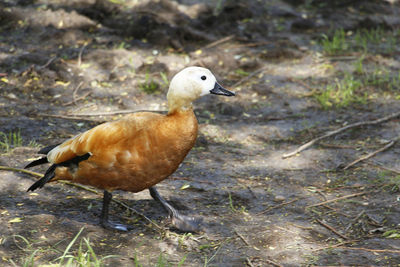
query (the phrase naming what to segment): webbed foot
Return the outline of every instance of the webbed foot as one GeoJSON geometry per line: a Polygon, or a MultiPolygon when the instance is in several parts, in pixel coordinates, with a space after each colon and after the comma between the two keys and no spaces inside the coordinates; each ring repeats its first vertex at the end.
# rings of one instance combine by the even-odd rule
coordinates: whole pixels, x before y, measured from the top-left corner
{"type": "Polygon", "coordinates": [[[160,202],[166,211],[168,212],[172,222],[172,225],[179,230],[185,232],[198,232],[202,230],[203,230],[202,223],[202,218],[197,218],[189,216],[182,215],[159,194],[155,187],[150,187],[149,190],[151,195],[156,201],[160,202]]]}
{"type": "Polygon", "coordinates": [[[202,226],[203,219],[201,218],[197,218],[195,217],[182,215],[178,213],[175,213],[171,218],[172,225],[179,230],[185,232],[198,232],[203,230],[203,224],[202,226]]]}
{"type": "Polygon", "coordinates": [[[132,226],[128,226],[123,224],[110,222],[111,221],[101,221],[101,226],[105,228],[105,229],[118,231],[125,232],[132,230],[133,228],[132,226]]]}

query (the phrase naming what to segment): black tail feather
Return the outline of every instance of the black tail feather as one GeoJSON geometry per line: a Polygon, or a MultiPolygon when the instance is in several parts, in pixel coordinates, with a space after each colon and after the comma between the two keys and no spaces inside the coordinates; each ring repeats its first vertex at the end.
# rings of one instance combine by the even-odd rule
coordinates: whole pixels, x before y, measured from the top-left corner
{"type": "Polygon", "coordinates": [[[45,147],[38,151],[39,154],[43,154],[47,155],[51,150],[60,145],[61,144],[55,144],[57,145],[52,145],[45,147]]]}
{"type": "MultiPolygon", "coordinates": [[[[43,157],[30,163],[26,166],[24,167],[25,169],[28,168],[39,165],[47,163],[49,163],[49,160],[48,162],[47,157],[43,157]]],[[[43,154],[47,155],[50,151],[59,145],[58,143],[57,145],[53,145],[45,147],[38,151],[38,154],[43,154]]]]}
{"type": "Polygon", "coordinates": [[[39,159],[31,162],[23,168],[26,168],[24,169],[39,165],[44,164],[49,162],[47,158],[48,157],[43,157],[39,159]]]}
{"type": "MultiPolygon", "coordinates": [[[[61,166],[69,168],[78,168],[80,162],[88,159],[91,155],[90,153],[86,153],[86,154],[79,156],[77,156],[69,160],[56,164],[52,164],[46,172],[43,177],[36,182],[30,187],[29,187],[27,191],[33,191],[38,188],[42,188],[45,184],[55,177],[55,172],[56,168],[61,166]]],[[[49,162],[48,161],[46,156],[42,158],[32,162],[25,167],[25,168],[34,166],[49,162]]]]}
{"type": "Polygon", "coordinates": [[[55,170],[57,166],[57,164],[52,164],[48,170],[47,170],[45,174],[40,180],[36,181],[33,185],[29,187],[27,191],[33,191],[38,188],[41,188],[55,176],[55,170]]]}

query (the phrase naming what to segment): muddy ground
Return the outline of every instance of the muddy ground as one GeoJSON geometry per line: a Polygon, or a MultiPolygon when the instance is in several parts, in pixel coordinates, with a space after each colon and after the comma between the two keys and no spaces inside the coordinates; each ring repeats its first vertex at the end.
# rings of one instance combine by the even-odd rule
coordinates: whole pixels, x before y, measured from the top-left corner
{"type": "MultiPolygon", "coordinates": [[[[118,119],[124,111],[147,110],[166,111],[165,95],[171,76],[185,66],[198,65],[210,68],[224,86],[238,92],[235,98],[207,97],[195,102],[196,112],[200,125],[197,144],[174,175],[157,186],[161,194],[185,214],[204,218],[205,232],[185,234],[171,228],[164,211],[145,191],[139,193],[115,192],[114,197],[145,215],[158,226],[114,202],[111,211],[112,218],[135,226],[129,233],[111,232],[100,227],[98,221],[101,205],[101,195],[63,183],[51,183],[31,194],[25,191],[38,177],[16,171],[0,170],[0,266],[35,266],[68,262],[95,262],[85,239],[102,265],[110,266],[200,266],[311,266],[333,265],[368,266],[392,266],[400,264],[399,145],[395,143],[373,157],[344,170],[347,164],[396,140],[400,133],[398,117],[379,124],[350,129],[320,141],[296,156],[284,159],[282,155],[327,132],[360,121],[369,121],[397,112],[400,98],[399,51],[400,4],[395,1],[308,1],[304,0],[270,1],[191,1],[19,0],[0,1],[0,165],[19,169],[37,156],[36,151],[41,147],[60,142],[103,121],[118,119]],[[367,37],[364,43],[358,40],[357,33],[367,37]],[[334,92],[347,89],[352,92],[343,95],[334,92]],[[345,41],[341,42],[339,29],[343,29],[345,41]],[[75,236],[77,240],[68,248],[75,236]]],[[[34,171],[44,173],[46,167],[38,167],[34,171]]]]}

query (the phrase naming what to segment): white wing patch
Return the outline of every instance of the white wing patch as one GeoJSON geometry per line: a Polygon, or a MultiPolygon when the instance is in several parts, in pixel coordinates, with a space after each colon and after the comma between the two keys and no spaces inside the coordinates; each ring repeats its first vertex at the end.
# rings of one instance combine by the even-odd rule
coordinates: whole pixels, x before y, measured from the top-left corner
{"type": "Polygon", "coordinates": [[[82,141],[81,139],[83,134],[81,133],[65,141],[65,142],[54,148],[47,154],[47,158],[49,162],[54,163],[55,163],[56,158],[60,155],[69,150],[71,150],[71,146],[74,142],[73,141],[68,145],[63,145],[68,142],[69,142],[74,139],[79,137],[78,141],[80,142],[82,141]]]}

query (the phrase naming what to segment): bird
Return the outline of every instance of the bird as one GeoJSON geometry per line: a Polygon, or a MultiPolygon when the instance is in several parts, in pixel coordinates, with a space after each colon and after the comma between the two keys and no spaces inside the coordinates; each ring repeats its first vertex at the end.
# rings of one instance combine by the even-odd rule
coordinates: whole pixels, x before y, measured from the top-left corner
{"type": "Polygon", "coordinates": [[[43,176],[28,188],[28,192],[43,187],[46,183],[59,180],[68,180],[74,183],[93,186],[104,191],[100,219],[101,226],[107,229],[121,231],[129,231],[132,227],[119,223],[109,221],[109,205],[112,199],[112,191],[121,190],[136,193],[148,189],[152,198],[161,204],[167,212],[173,226],[184,232],[196,232],[200,229],[201,219],[189,216],[183,215],[160,195],[155,186],[175,172],[195,143],[198,131],[198,122],[193,110],[193,102],[197,99],[206,95],[234,96],[235,93],[222,87],[217,81],[211,71],[203,67],[191,66],[183,69],[172,78],[167,94],[168,114],[162,114],[151,112],[143,112],[131,113],[116,121],[107,122],[96,126],[67,140],[60,144],[52,145],[41,149],[38,153],[46,155],[31,162],[24,168],[28,168],[47,163],[51,164],[43,176]]]}

